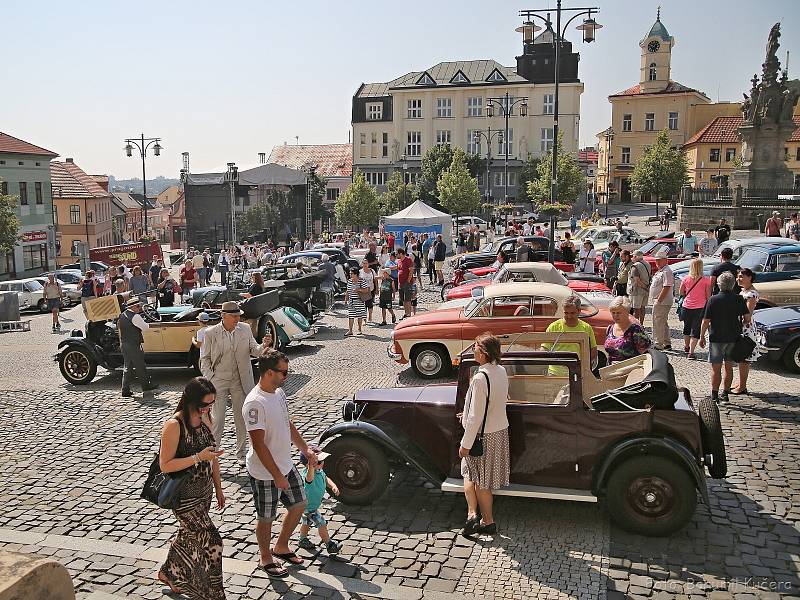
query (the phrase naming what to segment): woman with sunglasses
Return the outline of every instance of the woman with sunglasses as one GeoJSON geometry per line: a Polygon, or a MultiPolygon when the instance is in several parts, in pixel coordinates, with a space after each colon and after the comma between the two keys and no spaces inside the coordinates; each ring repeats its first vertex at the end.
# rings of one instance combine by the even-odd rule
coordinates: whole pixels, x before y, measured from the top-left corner
{"type": "Polygon", "coordinates": [[[182,593],[191,598],[214,600],[225,599],[222,580],[222,538],[209,515],[212,487],[215,492],[218,510],[225,506],[225,497],[222,489],[218,457],[224,452],[215,450],[210,412],[216,398],[216,389],[209,379],[197,377],[187,383],[174,414],[164,425],[161,436],[160,455],[160,468],[163,473],[184,473],[187,478],[181,489],[178,506],[173,510],[179,524],[179,529],[171,544],[167,558],[158,573],[158,580],[169,586],[173,593],[182,593]]]}

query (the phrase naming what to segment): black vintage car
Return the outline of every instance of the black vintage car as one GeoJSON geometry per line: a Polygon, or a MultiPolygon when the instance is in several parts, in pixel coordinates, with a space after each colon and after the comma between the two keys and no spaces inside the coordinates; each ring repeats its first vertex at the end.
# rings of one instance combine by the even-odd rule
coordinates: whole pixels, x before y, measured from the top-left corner
{"type": "MultiPolygon", "coordinates": [[[[508,255],[510,260],[514,260],[517,237],[503,237],[484,245],[480,251],[465,254],[457,259],[456,267],[466,270],[489,266],[495,261],[498,253],[502,251],[508,255]]],[[[539,249],[530,253],[533,255],[530,260],[548,261],[549,238],[539,236],[522,236],[526,243],[539,245],[539,249]]],[[[554,261],[563,261],[560,249],[556,248],[554,252],[554,261]]]]}
{"type": "Polygon", "coordinates": [[[753,320],[756,326],[758,347],[761,352],[766,354],[770,360],[781,361],[790,370],[800,373],[800,305],[794,305],[756,310],[753,314],[753,320]]]}

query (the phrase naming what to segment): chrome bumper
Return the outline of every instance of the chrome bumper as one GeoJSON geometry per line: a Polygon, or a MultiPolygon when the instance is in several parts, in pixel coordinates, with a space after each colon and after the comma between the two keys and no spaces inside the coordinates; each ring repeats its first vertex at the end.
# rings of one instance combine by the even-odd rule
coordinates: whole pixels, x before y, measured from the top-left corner
{"type": "Polygon", "coordinates": [[[317,327],[312,327],[307,331],[298,333],[291,336],[291,341],[297,341],[309,338],[314,336],[317,332],[317,327]]]}
{"type": "Polygon", "coordinates": [[[397,361],[402,360],[403,358],[403,354],[394,352],[393,347],[393,343],[389,343],[391,344],[387,347],[387,356],[391,359],[397,361]]]}

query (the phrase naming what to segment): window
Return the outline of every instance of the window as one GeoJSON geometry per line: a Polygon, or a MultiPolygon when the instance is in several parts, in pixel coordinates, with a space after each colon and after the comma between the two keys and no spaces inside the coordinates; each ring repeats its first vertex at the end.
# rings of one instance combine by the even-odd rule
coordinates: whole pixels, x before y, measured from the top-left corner
{"type": "Polygon", "coordinates": [[[71,256],[79,256],[79,249],[81,242],[80,240],[73,240],[71,246],[71,256]]]}
{"type": "Polygon", "coordinates": [[[630,114],[624,114],[623,117],[622,126],[622,130],[625,131],[630,132],[632,129],[632,115],[630,114]]]}
{"type": "Polygon", "coordinates": [[[734,148],[727,148],[726,151],[725,156],[725,160],[726,162],[730,162],[734,160],[736,155],[736,149],[734,148]]]}
{"type": "Polygon", "coordinates": [[[447,145],[451,144],[451,130],[437,130],[436,135],[436,145],[447,145]]]}
{"type": "Polygon", "coordinates": [[[621,147],[621,164],[630,164],[631,156],[631,154],[630,147],[621,147]]]}
{"type": "Polygon", "coordinates": [[[365,174],[366,182],[374,186],[380,186],[385,185],[386,179],[386,172],[369,172],[365,174]]]}
{"type": "Polygon", "coordinates": [[[20,205],[28,205],[27,187],[27,183],[23,182],[19,182],[19,189],[20,205]]]}
{"type": "Polygon", "coordinates": [[[382,111],[383,107],[382,103],[368,103],[367,106],[367,120],[382,120],[382,111]]]}
{"type": "Polygon", "coordinates": [[[496,69],[494,69],[487,78],[486,81],[493,82],[504,82],[508,80],[496,69]]]}
{"type": "Polygon", "coordinates": [[[668,112],[668,128],[671,130],[678,130],[678,112],[668,112]]]}
{"type": "Polygon", "coordinates": [[[541,142],[540,149],[543,154],[551,150],[553,145],[553,128],[541,128],[541,142]]]}
{"type": "Polygon", "coordinates": [[[554,114],[554,94],[545,94],[543,98],[543,114],[554,114]]]}
{"type": "Polygon", "coordinates": [[[359,147],[359,158],[367,158],[366,137],[366,133],[361,133],[359,137],[360,144],[359,147]]]}
{"type": "Polygon", "coordinates": [[[504,97],[499,98],[499,102],[502,107],[502,111],[500,116],[503,116],[507,111],[510,116],[514,114],[514,103],[516,98],[512,96],[504,97]]]}
{"type": "Polygon", "coordinates": [[[404,171],[404,183],[407,185],[412,185],[416,184],[418,172],[414,172],[404,171]]]}
{"type": "Polygon", "coordinates": [[[422,99],[411,99],[407,101],[407,118],[422,118],[422,99]]]}
{"type": "Polygon", "coordinates": [[[452,98],[437,98],[437,118],[447,118],[452,117],[452,98]]]}
{"type": "Polygon", "coordinates": [[[784,156],[783,160],[786,161],[790,160],[789,159],[789,151],[788,147],[784,147],[784,156]]]}
{"type": "Polygon", "coordinates": [[[649,78],[648,76],[649,81],[653,81],[657,80],[657,76],[656,63],[651,63],[649,69],[649,78]]]}
{"type": "Polygon", "coordinates": [[[504,175],[504,171],[497,171],[493,173],[493,187],[498,188],[503,187],[504,175]]]}
{"type": "Polygon", "coordinates": [[[507,151],[509,156],[513,156],[513,129],[509,127],[508,132],[508,138],[504,139],[498,138],[498,155],[505,155],[507,151]]]}
{"type": "Polygon", "coordinates": [[[456,74],[450,81],[450,83],[469,83],[469,81],[460,69],[456,74]]]}
{"type": "Polygon", "coordinates": [[[466,143],[467,154],[481,155],[481,143],[479,138],[476,142],[475,134],[481,130],[476,130],[468,129],[466,133],[467,138],[466,143]]]}
{"type": "Polygon", "coordinates": [[[80,209],[80,205],[70,205],[70,224],[80,224],[81,222],[80,209]]]}
{"type": "Polygon", "coordinates": [[[406,155],[410,157],[416,157],[421,156],[422,152],[421,151],[422,144],[421,143],[421,132],[417,131],[408,131],[407,134],[407,142],[406,155]]]}
{"type": "Polygon", "coordinates": [[[382,136],[382,157],[388,157],[389,144],[388,133],[383,133],[382,136]]]}
{"type": "Polygon", "coordinates": [[[335,202],[338,198],[340,194],[340,188],[328,188],[326,191],[326,200],[330,202],[335,202]]]}
{"type": "Polygon", "coordinates": [[[654,113],[645,113],[645,131],[654,131],[655,126],[654,119],[654,113]]]}
{"type": "Polygon", "coordinates": [[[712,162],[720,162],[720,149],[718,148],[713,148],[711,149],[710,150],[709,161],[712,162]]]}
{"type": "Polygon", "coordinates": [[[746,249],[737,260],[737,265],[741,268],[749,268],[755,272],[761,272],[765,270],[765,266],[768,262],[770,256],[765,252],[754,249],[746,249]]]}
{"type": "Polygon", "coordinates": [[[92,223],[93,221],[93,213],[91,212],[87,212],[87,216],[86,219],[87,223],[92,223]]]}
{"type": "Polygon", "coordinates": [[[798,146],[796,150],[796,155],[795,160],[800,161],[800,146],[798,146]]]}
{"type": "Polygon", "coordinates": [[[42,267],[43,261],[43,254],[44,252],[41,244],[34,244],[23,247],[23,259],[24,269],[28,270],[42,267]]]}
{"type": "Polygon", "coordinates": [[[417,85],[436,85],[435,81],[432,79],[428,73],[424,73],[417,81],[417,85]]]}
{"type": "Polygon", "coordinates": [[[371,132],[371,158],[377,158],[378,150],[377,144],[378,140],[378,136],[377,132],[371,132]]]}
{"type": "Polygon", "coordinates": [[[479,117],[483,116],[483,97],[469,97],[467,104],[467,117],[479,117]]]}
{"type": "Polygon", "coordinates": [[[42,183],[40,182],[35,182],[35,202],[38,206],[43,204],[42,183]]]}
{"type": "Polygon", "coordinates": [[[509,187],[515,187],[517,178],[516,177],[516,172],[509,172],[508,175],[508,183],[509,187]]]}
{"type": "Polygon", "coordinates": [[[779,254],[775,256],[776,261],[775,268],[776,272],[795,272],[800,271],[800,254],[794,253],[792,254],[779,254]]]}

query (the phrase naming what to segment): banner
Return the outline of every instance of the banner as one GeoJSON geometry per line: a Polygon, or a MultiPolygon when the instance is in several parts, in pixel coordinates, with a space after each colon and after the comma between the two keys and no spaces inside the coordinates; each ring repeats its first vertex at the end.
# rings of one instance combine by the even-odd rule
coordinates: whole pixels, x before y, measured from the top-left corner
{"type": "Polygon", "coordinates": [[[384,228],[385,233],[392,232],[396,239],[402,239],[405,232],[410,231],[416,234],[428,233],[432,237],[442,233],[442,224],[434,224],[417,226],[396,224],[386,224],[384,228]]]}

